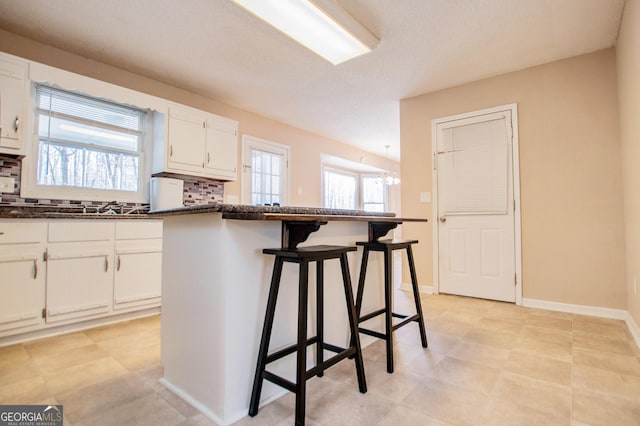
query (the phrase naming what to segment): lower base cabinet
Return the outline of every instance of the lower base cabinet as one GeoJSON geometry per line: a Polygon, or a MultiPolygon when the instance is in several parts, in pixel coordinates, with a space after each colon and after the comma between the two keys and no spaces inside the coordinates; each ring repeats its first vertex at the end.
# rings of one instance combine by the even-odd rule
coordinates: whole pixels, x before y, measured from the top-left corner
{"type": "Polygon", "coordinates": [[[159,304],[161,296],[161,286],[162,252],[162,240],[146,242],[148,243],[122,246],[116,243],[116,252],[114,280],[114,310],[118,310],[151,304],[159,304]]]}
{"type": "Polygon", "coordinates": [[[43,310],[45,305],[45,272],[42,261],[42,249],[36,247],[32,248],[28,247],[8,248],[0,247],[0,301],[0,332],[15,330],[25,327],[38,325],[44,322],[43,310]]]}
{"type": "Polygon", "coordinates": [[[109,243],[94,244],[82,243],[73,243],[49,248],[47,263],[47,293],[46,304],[47,308],[46,323],[52,323],[110,312],[112,305],[113,279],[113,265],[111,264],[113,245],[109,243]]]}
{"type": "Polygon", "coordinates": [[[16,220],[0,220],[0,338],[28,333],[58,326],[159,307],[161,302],[162,240],[162,220],[69,220],[61,219],[48,221],[16,220]]]}

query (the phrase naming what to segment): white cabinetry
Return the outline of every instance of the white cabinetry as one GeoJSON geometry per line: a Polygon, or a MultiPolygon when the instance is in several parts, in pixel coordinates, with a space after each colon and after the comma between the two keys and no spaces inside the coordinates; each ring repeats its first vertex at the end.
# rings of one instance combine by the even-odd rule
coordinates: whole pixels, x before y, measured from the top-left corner
{"type": "Polygon", "coordinates": [[[237,176],[237,123],[233,121],[219,117],[211,116],[206,119],[206,148],[207,152],[206,165],[206,174],[214,176],[218,176],[232,180],[236,180],[237,176]]]}
{"type": "Polygon", "coordinates": [[[14,222],[0,221],[0,334],[9,334],[23,331],[27,327],[36,327],[43,323],[43,310],[45,306],[45,273],[42,261],[46,236],[46,222],[26,222],[18,223],[14,222]]]}
{"type": "Polygon", "coordinates": [[[144,307],[160,306],[161,296],[162,242],[162,221],[156,221],[140,223],[136,221],[124,221],[116,223],[114,296],[114,310],[119,310],[144,307]]]}
{"type": "Polygon", "coordinates": [[[49,225],[49,243],[47,251],[47,323],[52,323],[71,320],[109,312],[112,306],[113,278],[113,223],[108,221],[87,220],[74,222],[66,221],[52,221],[49,225]]]}
{"type": "Polygon", "coordinates": [[[26,94],[28,91],[28,81],[27,77],[28,67],[27,63],[4,55],[0,55],[0,153],[4,153],[24,155],[24,134],[23,129],[26,122],[25,107],[26,94]]]}
{"type": "Polygon", "coordinates": [[[168,162],[168,167],[171,169],[184,172],[202,172],[204,165],[203,156],[206,141],[205,116],[197,111],[174,107],[169,109],[168,132],[168,141],[169,145],[168,162]]]}
{"type": "Polygon", "coordinates": [[[46,333],[56,326],[73,327],[75,323],[89,320],[102,321],[117,315],[126,318],[134,317],[138,311],[156,312],[161,303],[162,246],[163,220],[118,219],[56,220],[8,220],[0,220],[0,338],[11,338],[28,333],[46,333]]]}
{"type": "Polygon", "coordinates": [[[153,173],[171,173],[223,180],[235,180],[237,176],[237,132],[238,122],[199,110],[182,106],[171,105],[169,108],[164,127],[160,125],[162,115],[157,113],[154,124],[154,156],[153,173]]]}

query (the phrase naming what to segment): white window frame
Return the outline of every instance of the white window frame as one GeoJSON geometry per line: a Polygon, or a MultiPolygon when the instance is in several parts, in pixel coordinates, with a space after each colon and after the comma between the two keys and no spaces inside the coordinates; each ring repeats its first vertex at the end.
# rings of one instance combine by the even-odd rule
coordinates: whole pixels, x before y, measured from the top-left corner
{"type": "MultiPolygon", "coordinates": [[[[27,117],[27,154],[23,160],[21,182],[21,198],[91,201],[109,201],[116,200],[121,202],[144,203],[149,202],[149,189],[153,143],[153,114],[148,113],[145,118],[142,142],[139,155],[140,174],[138,191],[105,190],[79,187],[39,185],[37,181],[39,146],[39,139],[36,127],[36,84],[44,84],[64,90],[71,91],[87,96],[110,101],[107,97],[94,93],[90,90],[71,90],[49,81],[34,81],[30,84],[29,103],[29,113],[27,117]]],[[[94,83],[94,81],[77,76],[78,81],[82,81],[86,88],[88,82],[94,83]]],[[[117,103],[126,103],[121,100],[112,100],[117,103]]],[[[103,92],[104,88],[100,87],[97,93],[103,92]]],[[[131,105],[137,108],[148,109],[135,105],[131,105]]],[[[97,87],[103,82],[97,82],[97,87]]]]}
{"type": "MultiPolygon", "coordinates": [[[[360,193],[363,194],[360,198],[360,205],[363,211],[364,209],[364,203],[365,205],[364,196],[364,187],[363,182],[364,178],[380,178],[381,175],[368,172],[360,173],[360,193]]],[[[388,202],[389,196],[389,188],[387,184],[383,183],[384,192],[383,193],[383,211],[388,211],[389,207],[388,205],[389,201],[388,202]]]]}
{"type": "MultiPolygon", "coordinates": [[[[363,193],[363,186],[362,182],[364,177],[368,177],[377,176],[377,174],[372,172],[366,172],[347,169],[338,167],[328,164],[323,164],[322,169],[322,185],[321,200],[323,208],[328,208],[325,203],[325,193],[326,189],[325,184],[325,171],[328,170],[332,172],[355,177],[357,182],[355,195],[356,203],[355,209],[360,210],[364,210],[364,204],[362,195],[363,193]]],[[[384,193],[383,197],[384,201],[384,207],[383,211],[388,211],[389,208],[388,203],[388,186],[384,184],[384,193]]]]}
{"type": "Polygon", "coordinates": [[[360,209],[361,204],[360,200],[360,196],[361,182],[360,174],[354,171],[342,169],[326,165],[322,169],[322,202],[323,208],[331,208],[326,205],[326,194],[325,175],[327,171],[336,174],[352,177],[354,178],[356,183],[355,188],[355,192],[354,197],[356,205],[352,208],[356,210],[360,209]]]}
{"type": "Polygon", "coordinates": [[[278,155],[284,156],[284,172],[281,177],[282,192],[280,195],[280,204],[283,206],[288,205],[290,200],[290,146],[244,134],[242,137],[242,204],[251,204],[252,183],[251,174],[251,151],[254,149],[278,155]]]}

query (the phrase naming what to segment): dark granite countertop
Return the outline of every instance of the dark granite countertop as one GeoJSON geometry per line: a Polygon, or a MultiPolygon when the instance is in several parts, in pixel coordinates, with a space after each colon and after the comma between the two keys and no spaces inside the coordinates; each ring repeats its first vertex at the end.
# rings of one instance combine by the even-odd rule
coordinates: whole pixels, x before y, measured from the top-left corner
{"type": "Polygon", "coordinates": [[[308,207],[253,206],[249,205],[214,204],[209,205],[191,206],[151,212],[149,216],[168,216],[213,213],[222,213],[223,219],[254,220],[299,221],[331,221],[335,220],[352,221],[402,222],[407,221],[427,222],[427,219],[405,218],[399,218],[393,213],[384,213],[368,212],[360,210],[349,210],[308,207]]]}
{"type": "Polygon", "coordinates": [[[216,203],[212,204],[191,206],[151,212],[139,212],[135,210],[128,214],[83,212],[83,208],[35,205],[0,205],[0,219],[159,219],[170,216],[215,213],[221,213],[223,218],[227,219],[250,220],[303,221],[324,221],[331,220],[392,222],[415,221],[428,221],[424,219],[399,218],[393,213],[378,213],[359,210],[349,210],[302,207],[257,206],[216,203]]]}
{"type": "Polygon", "coordinates": [[[36,205],[0,205],[0,219],[160,219],[157,217],[152,217],[146,213],[141,213],[134,210],[130,214],[106,213],[83,213],[83,208],[50,206],[36,205]]]}
{"type": "Polygon", "coordinates": [[[229,204],[217,203],[213,204],[191,206],[151,212],[149,216],[166,216],[195,214],[218,213],[223,213],[223,218],[231,218],[261,220],[265,220],[265,215],[269,214],[307,216],[307,215],[318,216],[368,216],[391,217],[396,215],[393,213],[374,213],[357,210],[346,210],[309,207],[261,206],[229,204]]]}

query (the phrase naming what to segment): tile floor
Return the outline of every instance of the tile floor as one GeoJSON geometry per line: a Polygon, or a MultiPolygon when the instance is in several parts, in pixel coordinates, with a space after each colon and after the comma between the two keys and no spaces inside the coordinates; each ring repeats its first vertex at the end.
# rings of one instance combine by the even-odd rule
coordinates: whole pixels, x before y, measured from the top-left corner
{"type": "MultiPolygon", "coordinates": [[[[421,348],[417,326],[410,324],[396,332],[396,372],[386,374],[384,344],[380,340],[363,350],[369,392],[359,394],[352,362],[342,362],[328,370],[323,378],[309,380],[307,395],[307,424],[313,425],[546,425],[640,425],[640,354],[623,322],[519,307],[510,304],[443,295],[423,297],[429,343],[429,349],[421,348]]],[[[158,383],[162,373],[160,358],[160,322],[157,316],[37,341],[0,348],[0,404],[64,404],[65,425],[213,425],[208,419],[158,383]]],[[[294,395],[288,394],[261,409],[255,418],[244,418],[236,425],[292,425],[294,413],[294,395]]],[[[408,296],[400,291],[396,298],[397,310],[408,303],[408,296]]]]}

